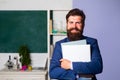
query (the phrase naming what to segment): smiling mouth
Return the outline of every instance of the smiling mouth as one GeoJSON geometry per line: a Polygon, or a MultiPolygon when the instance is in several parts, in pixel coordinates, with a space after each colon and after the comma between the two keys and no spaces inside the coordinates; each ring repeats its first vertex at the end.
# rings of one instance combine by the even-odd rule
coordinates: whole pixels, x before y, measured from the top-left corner
{"type": "Polygon", "coordinates": [[[78,33],[79,31],[75,29],[71,30],[72,33],[78,33]]]}

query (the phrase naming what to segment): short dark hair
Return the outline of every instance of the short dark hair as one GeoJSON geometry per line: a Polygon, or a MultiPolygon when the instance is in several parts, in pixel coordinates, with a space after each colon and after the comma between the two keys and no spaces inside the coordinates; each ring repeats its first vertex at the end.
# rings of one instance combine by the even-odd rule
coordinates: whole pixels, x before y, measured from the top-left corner
{"type": "Polygon", "coordinates": [[[70,10],[66,16],[66,20],[68,23],[68,18],[71,16],[81,16],[82,18],[83,25],[85,23],[85,19],[86,17],[83,11],[77,8],[73,8],[75,9],[70,10]]]}

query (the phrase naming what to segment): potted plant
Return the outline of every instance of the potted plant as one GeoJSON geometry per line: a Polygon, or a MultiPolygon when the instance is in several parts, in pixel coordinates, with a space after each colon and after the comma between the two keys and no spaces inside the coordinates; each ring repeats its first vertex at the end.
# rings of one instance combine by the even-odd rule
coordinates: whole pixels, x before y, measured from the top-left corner
{"type": "Polygon", "coordinates": [[[21,69],[24,70],[26,70],[29,65],[31,65],[31,61],[30,52],[27,46],[26,45],[22,45],[19,49],[18,51],[20,58],[20,60],[22,67],[21,69]]]}

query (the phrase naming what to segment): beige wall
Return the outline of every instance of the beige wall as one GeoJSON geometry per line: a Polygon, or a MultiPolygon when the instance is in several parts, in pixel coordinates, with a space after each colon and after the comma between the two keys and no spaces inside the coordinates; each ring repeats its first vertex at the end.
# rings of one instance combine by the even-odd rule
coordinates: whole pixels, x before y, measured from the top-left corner
{"type": "Polygon", "coordinates": [[[59,10],[57,9],[62,10],[71,9],[72,7],[72,0],[0,0],[0,10],[32,10],[30,9],[35,10],[43,10],[46,9],[44,10],[48,9],[59,10]]]}

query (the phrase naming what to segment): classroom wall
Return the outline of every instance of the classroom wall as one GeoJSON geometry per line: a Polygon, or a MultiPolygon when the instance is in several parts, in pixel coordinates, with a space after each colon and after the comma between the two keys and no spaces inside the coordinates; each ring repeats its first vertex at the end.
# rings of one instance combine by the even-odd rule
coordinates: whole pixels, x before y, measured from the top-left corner
{"type": "Polygon", "coordinates": [[[18,10],[41,10],[44,9],[42,10],[51,9],[57,10],[60,9],[58,10],[62,9],[60,10],[66,9],[70,9],[72,6],[72,0],[0,0],[0,10],[3,10],[1,9],[6,10],[4,9],[11,10],[11,9],[18,10]],[[67,6],[66,4],[67,2],[67,6]]]}
{"type": "Polygon", "coordinates": [[[119,80],[120,64],[119,60],[120,60],[120,43],[119,44],[120,38],[119,36],[120,32],[120,0],[73,0],[73,8],[77,8],[76,7],[81,9],[84,10],[85,13],[87,17],[86,16],[86,21],[84,34],[88,36],[90,36],[98,39],[99,45],[101,52],[101,53],[103,60],[103,72],[101,74],[97,75],[98,79],[99,80],[119,80]]]}
{"type": "MultiPolygon", "coordinates": [[[[72,8],[72,0],[0,0],[0,10],[68,10],[72,8]],[[67,6],[66,4],[67,2],[67,6]]],[[[46,61],[48,57],[48,53],[43,54],[37,53],[33,53],[35,54],[31,54],[32,60],[32,66],[35,67],[44,67],[46,63],[46,61]]],[[[5,66],[4,65],[8,59],[10,54],[12,57],[12,58],[19,55],[17,54],[19,53],[13,53],[15,54],[11,53],[4,54],[6,53],[0,53],[0,69],[3,69],[5,66]]]]}

